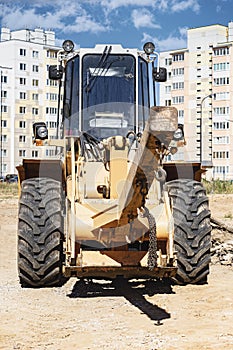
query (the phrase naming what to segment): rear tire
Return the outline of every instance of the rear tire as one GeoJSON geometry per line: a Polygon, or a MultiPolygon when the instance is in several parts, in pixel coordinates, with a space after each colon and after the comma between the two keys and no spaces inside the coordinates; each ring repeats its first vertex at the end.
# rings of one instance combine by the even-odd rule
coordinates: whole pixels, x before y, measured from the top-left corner
{"type": "Polygon", "coordinates": [[[209,212],[208,198],[202,184],[196,181],[185,179],[179,179],[167,183],[166,187],[168,191],[171,202],[173,213],[175,230],[174,237],[174,243],[177,254],[177,273],[174,279],[178,284],[202,284],[207,282],[207,276],[209,273],[211,237],[210,210],[209,212]]]}
{"type": "Polygon", "coordinates": [[[24,287],[39,287],[58,286],[63,283],[62,274],[63,252],[63,228],[62,203],[62,190],[61,183],[55,180],[48,178],[33,178],[22,181],[21,194],[19,205],[18,238],[18,266],[20,283],[24,287]]]}

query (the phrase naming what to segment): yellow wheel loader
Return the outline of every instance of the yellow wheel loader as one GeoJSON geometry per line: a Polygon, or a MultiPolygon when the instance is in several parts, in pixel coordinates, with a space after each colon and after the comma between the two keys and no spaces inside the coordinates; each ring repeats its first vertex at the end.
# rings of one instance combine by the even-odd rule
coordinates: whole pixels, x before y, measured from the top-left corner
{"type": "Polygon", "coordinates": [[[74,50],[72,41],[65,41],[59,54],[57,65],[49,67],[49,78],[59,81],[59,92],[64,85],[62,117],[58,116],[57,139],[50,139],[45,122],[33,123],[34,143],[39,147],[56,147],[57,155],[55,159],[24,159],[22,164],[18,166],[20,189],[18,228],[18,266],[20,283],[24,287],[43,287],[60,285],[71,276],[82,278],[105,278],[113,279],[119,276],[127,278],[172,278],[179,284],[205,283],[209,272],[210,254],[210,213],[206,194],[201,183],[202,168],[200,163],[171,162],[171,158],[185,142],[183,125],[178,124],[177,110],[173,107],[155,106],[155,83],[166,81],[166,69],[159,66],[159,58],[152,43],[146,43],[142,51],[124,48],[120,45],[98,45],[94,48],[74,50]]]}

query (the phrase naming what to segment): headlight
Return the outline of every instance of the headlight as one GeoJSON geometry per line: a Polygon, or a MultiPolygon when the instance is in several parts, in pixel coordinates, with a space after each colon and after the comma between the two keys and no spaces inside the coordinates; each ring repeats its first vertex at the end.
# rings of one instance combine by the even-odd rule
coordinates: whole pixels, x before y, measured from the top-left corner
{"type": "Polygon", "coordinates": [[[144,44],[143,49],[146,54],[149,55],[153,53],[155,49],[155,45],[151,42],[148,42],[144,44]]]}
{"type": "Polygon", "coordinates": [[[183,138],[184,137],[183,132],[183,130],[179,128],[174,132],[173,138],[176,140],[179,140],[183,138]]]}
{"type": "Polygon", "coordinates": [[[70,40],[65,40],[62,45],[63,48],[65,52],[69,53],[73,51],[74,47],[74,43],[70,40]]]}

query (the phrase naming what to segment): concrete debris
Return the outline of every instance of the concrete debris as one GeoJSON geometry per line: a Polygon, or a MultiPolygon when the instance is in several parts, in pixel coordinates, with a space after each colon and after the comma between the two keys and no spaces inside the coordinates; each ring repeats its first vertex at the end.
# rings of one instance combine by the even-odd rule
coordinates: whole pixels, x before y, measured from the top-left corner
{"type": "Polygon", "coordinates": [[[212,257],[211,260],[213,264],[219,263],[222,265],[224,265],[233,266],[233,240],[229,240],[224,242],[220,242],[219,240],[215,239],[212,240],[211,257],[212,257]]]}

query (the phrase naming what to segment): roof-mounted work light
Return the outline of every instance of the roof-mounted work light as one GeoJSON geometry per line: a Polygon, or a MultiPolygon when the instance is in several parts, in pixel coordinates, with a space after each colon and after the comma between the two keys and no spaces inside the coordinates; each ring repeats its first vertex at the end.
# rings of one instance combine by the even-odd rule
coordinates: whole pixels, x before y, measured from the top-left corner
{"type": "Polygon", "coordinates": [[[63,49],[66,53],[69,53],[73,51],[74,49],[74,43],[70,40],[65,40],[62,45],[63,49]]]}
{"type": "Polygon", "coordinates": [[[144,44],[143,49],[146,54],[149,55],[153,53],[154,53],[155,47],[155,46],[152,42],[148,42],[144,44]]]}

